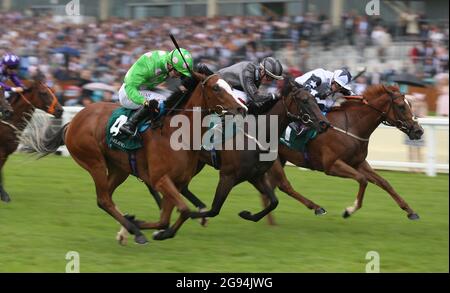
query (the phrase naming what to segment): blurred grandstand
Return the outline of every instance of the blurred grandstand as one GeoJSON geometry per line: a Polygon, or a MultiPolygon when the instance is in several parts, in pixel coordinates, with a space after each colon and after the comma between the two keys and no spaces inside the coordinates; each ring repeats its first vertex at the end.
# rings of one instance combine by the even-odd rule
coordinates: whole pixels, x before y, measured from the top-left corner
{"type": "MultiPolygon", "coordinates": [[[[174,34],[181,45],[191,51],[196,62],[208,63],[213,71],[241,60],[257,61],[272,54],[281,59],[287,73],[296,76],[319,66],[330,70],[346,66],[354,73],[366,67],[366,73],[355,81],[354,88],[357,93],[362,92],[367,85],[393,81],[396,76],[407,74],[419,80],[423,85],[403,84],[400,89],[416,98],[418,108],[421,101],[426,113],[419,116],[437,115],[448,116],[448,54],[449,36],[448,1],[442,0],[422,1],[383,1],[336,0],[262,1],[218,0],[169,1],[149,0],[132,1],[104,0],[95,1],[79,0],[70,1],[71,7],[67,10],[68,0],[1,0],[0,52],[13,51],[22,57],[21,74],[24,79],[32,75],[39,69],[44,72],[62,104],[69,106],[84,105],[101,100],[115,101],[115,92],[86,90],[82,86],[94,82],[103,83],[118,89],[127,70],[140,55],[147,51],[155,49],[171,50],[173,46],[167,35],[174,34]],[[366,4],[379,2],[379,15],[366,15],[366,4]]],[[[448,172],[448,151],[442,156],[448,172]]],[[[445,142],[448,147],[448,133],[445,142]]]]}

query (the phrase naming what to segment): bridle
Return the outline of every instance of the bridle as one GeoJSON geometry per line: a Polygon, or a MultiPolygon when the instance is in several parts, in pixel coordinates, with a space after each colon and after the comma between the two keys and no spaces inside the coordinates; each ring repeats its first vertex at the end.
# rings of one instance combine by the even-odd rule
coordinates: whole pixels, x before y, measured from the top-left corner
{"type": "Polygon", "coordinates": [[[301,89],[298,89],[291,92],[290,95],[292,95],[292,99],[291,103],[294,102],[297,108],[297,109],[300,113],[300,115],[297,115],[290,112],[286,103],[285,98],[283,95],[282,98],[283,104],[287,114],[288,119],[292,122],[301,122],[305,125],[313,123],[312,122],[311,117],[308,113],[304,113],[303,109],[300,106],[296,98],[297,93],[299,93],[301,89]]]}
{"type": "MultiPolygon", "coordinates": [[[[54,114],[56,110],[56,106],[58,105],[58,101],[56,97],[52,91],[46,86],[41,82],[39,80],[39,86],[45,86],[46,88],[49,92],[52,98],[52,102],[51,103],[47,108],[46,112],[52,115],[54,115],[54,114]]],[[[18,97],[22,98],[25,102],[31,106],[32,110],[35,110],[37,107],[22,93],[18,93],[18,97]]],[[[28,88],[24,90],[24,92],[28,92],[32,91],[32,88],[28,88]]]]}
{"type": "Polygon", "coordinates": [[[387,93],[390,99],[389,100],[389,105],[387,111],[383,111],[379,109],[371,104],[363,97],[362,96],[360,100],[366,105],[380,114],[380,116],[376,119],[378,120],[382,123],[386,125],[391,127],[395,127],[404,132],[410,132],[412,129],[412,127],[408,127],[407,123],[402,120],[398,117],[398,113],[394,109],[395,105],[394,100],[398,98],[393,92],[388,89],[383,85],[383,88],[387,93]],[[387,120],[388,115],[392,110],[393,112],[395,122],[391,122],[387,120]]]}

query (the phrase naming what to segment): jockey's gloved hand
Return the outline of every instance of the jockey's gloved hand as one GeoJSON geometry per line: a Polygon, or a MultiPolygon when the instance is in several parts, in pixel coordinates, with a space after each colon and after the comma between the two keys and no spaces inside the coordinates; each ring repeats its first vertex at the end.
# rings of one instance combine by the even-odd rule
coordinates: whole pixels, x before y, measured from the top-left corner
{"type": "Polygon", "coordinates": [[[208,75],[208,76],[214,74],[208,67],[206,64],[202,63],[198,63],[197,66],[197,72],[208,75]]]}
{"type": "Polygon", "coordinates": [[[12,93],[13,92],[20,93],[24,91],[25,90],[21,87],[15,87],[11,88],[12,93]]]}
{"type": "Polygon", "coordinates": [[[327,98],[331,93],[327,91],[328,92],[318,93],[314,96],[321,100],[323,100],[327,98]]]}
{"type": "Polygon", "coordinates": [[[158,108],[159,104],[157,100],[145,100],[143,104],[145,107],[152,111],[154,111],[158,110],[158,108]]]}

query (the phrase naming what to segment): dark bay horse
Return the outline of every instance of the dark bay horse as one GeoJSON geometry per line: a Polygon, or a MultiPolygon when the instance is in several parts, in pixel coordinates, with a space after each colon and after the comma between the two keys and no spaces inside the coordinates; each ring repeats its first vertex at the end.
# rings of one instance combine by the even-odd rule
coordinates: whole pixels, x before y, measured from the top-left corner
{"type": "MultiPolygon", "coordinates": [[[[214,217],[218,215],[225,201],[233,187],[245,181],[249,182],[258,190],[265,195],[269,204],[260,212],[253,214],[248,211],[239,212],[239,216],[247,220],[254,221],[258,221],[271,211],[276,208],[278,201],[273,191],[266,175],[266,171],[271,167],[277,157],[276,154],[273,160],[265,161],[260,160],[260,154],[266,151],[261,149],[252,150],[247,148],[242,150],[218,150],[217,152],[220,159],[220,179],[216,189],[215,196],[210,210],[203,210],[206,206],[202,201],[189,191],[187,186],[182,190],[182,194],[197,207],[203,211],[191,213],[191,218],[199,218],[214,217]]],[[[282,98],[276,102],[268,112],[264,114],[266,123],[263,127],[266,131],[271,130],[269,117],[275,114],[278,118],[278,125],[275,125],[278,134],[276,137],[276,144],[278,144],[278,138],[290,122],[297,121],[305,123],[320,132],[325,131],[329,124],[328,120],[323,116],[313,96],[303,89],[297,89],[293,83],[288,80],[285,83],[281,94],[282,98]]],[[[201,171],[206,164],[214,165],[209,151],[203,150],[200,156],[200,160],[197,173],[201,171]]],[[[127,236],[123,228],[119,233],[118,239],[120,243],[125,243],[127,236]]],[[[316,214],[321,214],[326,213],[324,209],[314,203],[310,202],[315,210],[316,214]]],[[[158,204],[161,201],[159,195],[150,189],[158,204]]],[[[162,234],[168,233],[166,229],[155,235],[157,239],[162,234]]]]}
{"type": "MultiPolygon", "coordinates": [[[[283,165],[287,160],[297,166],[322,171],[328,175],[354,179],[359,183],[359,190],[354,205],[347,207],[343,214],[343,218],[348,218],[356,211],[362,207],[364,194],[368,181],[385,190],[407,214],[408,218],[412,220],[420,219],[418,214],[414,212],[406,202],[392,187],[388,182],[374,171],[366,160],[370,135],[382,123],[398,128],[413,140],[421,138],[424,132],[422,127],[417,123],[405,98],[399,91],[398,87],[393,86],[375,85],[367,88],[362,97],[349,99],[342,106],[331,112],[327,116],[332,125],[330,130],[325,133],[319,135],[307,145],[307,160],[304,153],[289,148],[284,145],[280,144],[279,149],[279,157],[283,165]]],[[[281,164],[277,162],[268,172],[273,188],[289,184],[281,164]]]]}
{"type": "Polygon", "coordinates": [[[0,119],[8,120],[13,113],[14,110],[13,109],[5,99],[4,92],[2,88],[0,86],[0,119]]]}
{"type": "Polygon", "coordinates": [[[36,108],[45,111],[50,114],[54,115],[55,118],[59,118],[63,115],[63,110],[52,90],[45,85],[43,80],[43,76],[38,76],[34,81],[23,81],[26,89],[22,94],[17,94],[13,93],[10,99],[11,105],[14,111],[9,119],[3,120],[0,119],[0,197],[2,201],[9,202],[10,198],[7,192],[4,190],[3,183],[2,169],[9,155],[17,149],[19,142],[18,136],[26,127],[36,108]]]}
{"type": "MultiPolygon", "coordinates": [[[[187,133],[192,139],[194,131],[206,132],[208,128],[194,129],[193,123],[194,107],[200,107],[201,118],[218,109],[224,109],[227,113],[234,114],[245,113],[246,107],[232,95],[231,88],[227,83],[216,75],[207,76],[199,73],[193,73],[191,80],[192,87],[188,89],[187,95],[177,90],[166,102],[166,108],[175,108],[174,112],[163,117],[161,128],[147,131],[142,135],[144,147],[136,152],[137,170],[140,178],[148,185],[153,187],[163,195],[162,210],[159,221],[155,223],[136,221],[130,219],[119,212],[112,199],[113,192],[132,172],[127,153],[109,148],[106,143],[106,125],[111,113],[120,106],[112,103],[97,103],[89,105],[77,114],[72,121],[63,127],[47,141],[31,144],[44,146],[33,150],[39,153],[46,154],[53,152],[60,145],[65,143],[72,157],[76,162],[90,173],[94,181],[96,188],[98,206],[117,220],[127,231],[135,236],[135,243],[143,244],[148,241],[140,229],[164,229],[168,227],[172,210],[176,206],[180,213],[180,217],[169,230],[174,231],[190,216],[190,210],[182,198],[179,191],[182,187],[186,186],[196,172],[200,151],[192,148],[195,141],[191,139],[187,149],[174,150],[171,145],[171,138],[173,133],[180,130],[170,125],[171,119],[175,118],[174,114],[180,113],[189,123],[187,133]]],[[[44,139],[35,136],[35,140],[44,139]]]]}

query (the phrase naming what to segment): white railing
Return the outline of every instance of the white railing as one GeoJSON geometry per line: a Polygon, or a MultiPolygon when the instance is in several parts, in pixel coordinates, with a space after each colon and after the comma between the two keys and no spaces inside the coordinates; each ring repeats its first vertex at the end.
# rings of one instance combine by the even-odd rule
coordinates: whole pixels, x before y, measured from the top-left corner
{"type": "MultiPolygon", "coordinates": [[[[449,167],[448,137],[449,121],[448,117],[428,117],[426,118],[419,118],[419,122],[425,131],[425,140],[426,158],[420,162],[411,162],[407,157],[408,146],[405,145],[403,141],[405,136],[397,129],[383,125],[378,128],[371,137],[368,159],[370,164],[376,169],[397,170],[418,170],[423,171],[429,176],[436,176],[437,172],[449,173],[449,167]]],[[[83,107],[64,107],[63,124],[69,122],[83,107]]],[[[64,146],[59,149],[63,155],[69,156],[68,150],[64,146]]]]}

